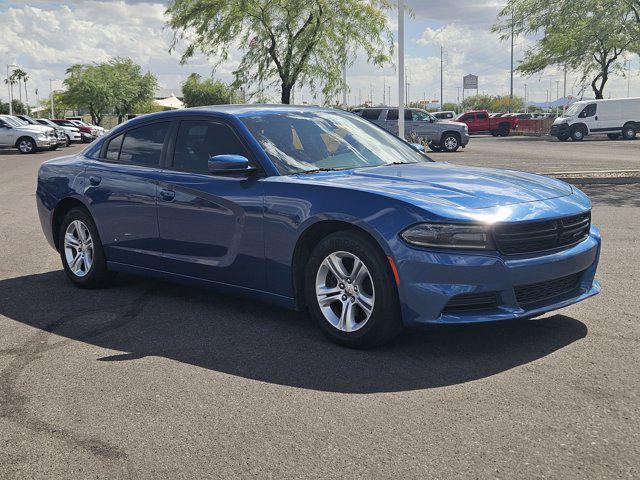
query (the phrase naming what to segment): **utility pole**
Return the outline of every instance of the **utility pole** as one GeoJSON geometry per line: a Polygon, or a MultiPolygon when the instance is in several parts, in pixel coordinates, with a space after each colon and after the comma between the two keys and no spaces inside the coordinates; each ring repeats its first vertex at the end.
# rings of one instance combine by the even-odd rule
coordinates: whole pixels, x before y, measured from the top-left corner
{"type": "Polygon", "coordinates": [[[444,102],[443,101],[443,48],[441,43],[440,50],[440,111],[441,109],[442,111],[444,102]]]}
{"type": "Polygon", "coordinates": [[[563,91],[563,116],[566,110],[567,98],[567,93],[566,89],[567,85],[567,69],[566,64],[565,62],[564,68],[564,72],[563,91]]]}
{"type": "Polygon", "coordinates": [[[373,90],[372,83],[370,83],[370,94],[369,96],[370,106],[373,106],[373,90]]]}
{"type": "Polygon", "coordinates": [[[346,69],[346,59],[345,57],[345,62],[343,65],[342,77],[343,85],[343,108],[344,110],[348,110],[347,94],[347,90],[346,69]]]}
{"type": "Polygon", "coordinates": [[[383,105],[386,105],[386,79],[387,78],[383,77],[383,105]]]}
{"type": "MultiPolygon", "coordinates": [[[[457,102],[458,108],[462,108],[460,106],[460,88],[458,85],[457,90],[457,102]]],[[[455,113],[459,113],[461,112],[457,112],[455,113]]]]}
{"type": "Polygon", "coordinates": [[[404,0],[398,0],[398,72],[399,76],[398,81],[398,92],[399,96],[398,101],[398,126],[399,130],[398,134],[401,139],[405,138],[404,106],[404,84],[405,80],[404,57],[404,8],[405,10],[404,0]]]}
{"type": "MultiPolygon", "coordinates": [[[[559,85],[560,81],[558,80],[556,80],[556,96],[558,100],[559,98],[559,85]]],[[[556,115],[558,115],[559,111],[559,105],[557,105],[556,108],[556,115]]]]}
{"type": "Polygon", "coordinates": [[[627,66],[627,92],[627,97],[630,97],[630,87],[631,67],[631,61],[630,59],[626,59],[624,62],[627,66]]]}
{"type": "Polygon", "coordinates": [[[524,87],[524,99],[525,113],[528,113],[527,96],[527,85],[525,82],[524,87]]]}
{"type": "Polygon", "coordinates": [[[512,113],[513,91],[513,76],[514,68],[513,70],[514,47],[514,29],[513,8],[511,14],[511,38],[510,61],[510,89],[509,102],[508,113],[512,113]]]}
{"type": "Polygon", "coordinates": [[[54,92],[52,86],[53,79],[49,79],[50,85],[50,103],[51,115],[50,117],[51,119],[55,118],[54,113],[54,92]]]}

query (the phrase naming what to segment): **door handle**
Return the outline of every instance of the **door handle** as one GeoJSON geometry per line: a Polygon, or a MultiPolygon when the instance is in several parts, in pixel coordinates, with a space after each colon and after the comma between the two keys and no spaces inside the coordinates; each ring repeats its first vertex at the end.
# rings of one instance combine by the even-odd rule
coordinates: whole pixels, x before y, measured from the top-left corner
{"type": "Polygon", "coordinates": [[[163,200],[168,201],[172,201],[175,197],[175,191],[164,189],[163,188],[160,192],[160,196],[163,200]]]}
{"type": "Polygon", "coordinates": [[[596,122],[598,120],[598,116],[596,114],[595,118],[596,122]]]}
{"type": "Polygon", "coordinates": [[[98,186],[101,182],[101,178],[102,177],[90,175],[92,176],[89,176],[89,180],[90,184],[94,186],[98,186]]]}

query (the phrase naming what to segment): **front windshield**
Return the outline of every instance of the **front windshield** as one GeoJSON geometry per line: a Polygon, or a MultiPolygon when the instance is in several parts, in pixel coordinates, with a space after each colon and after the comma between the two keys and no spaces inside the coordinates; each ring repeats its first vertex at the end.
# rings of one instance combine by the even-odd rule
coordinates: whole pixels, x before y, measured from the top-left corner
{"type": "Polygon", "coordinates": [[[278,170],[280,174],[285,175],[324,170],[338,170],[395,164],[415,163],[429,161],[428,157],[418,152],[395,136],[356,115],[327,111],[263,114],[241,118],[242,121],[262,147],[278,170]]]}
{"type": "Polygon", "coordinates": [[[24,122],[20,120],[15,117],[9,116],[2,116],[1,118],[7,123],[12,126],[16,127],[20,127],[26,125],[26,122],[24,122]]]}
{"type": "Polygon", "coordinates": [[[575,103],[574,103],[567,109],[563,116],[573,116],[577,114],[580,110],[582,106],[582,105],[575,103]]]}

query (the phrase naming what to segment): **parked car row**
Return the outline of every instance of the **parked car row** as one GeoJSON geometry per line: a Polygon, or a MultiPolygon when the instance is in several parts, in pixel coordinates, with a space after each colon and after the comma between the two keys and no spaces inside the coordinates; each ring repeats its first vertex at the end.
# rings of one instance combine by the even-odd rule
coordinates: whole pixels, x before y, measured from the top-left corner
{"type": "Polygon", "coordinates": [[[54,150],[60,147],[65,147],[73,143],[88,143],[107,132],[104,128],[91,125],[76,119],[53,119],[33,118],[27,115],[0,115],[0,148],[16,148],[22,153],[34,153],[40,150],[54,150]]]}

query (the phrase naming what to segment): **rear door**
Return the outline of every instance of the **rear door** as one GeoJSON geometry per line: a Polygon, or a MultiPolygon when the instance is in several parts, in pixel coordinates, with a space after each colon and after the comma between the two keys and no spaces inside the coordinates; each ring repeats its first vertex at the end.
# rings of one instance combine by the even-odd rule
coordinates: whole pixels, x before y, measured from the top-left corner
{"type": "Polygon", "coordinates": [[[254,160],[245,143],[232,126],[224,121],[208,117],[198,118],[190,117],[179,120],[167,155],[166,166],[158,178],[158,222],[163,254],[164,269],[172,273],[255,289],[265,290],[263,221],[263,198],[262,169],[254,160]],[[257,170],[252,174],[232,174],[214,175],[209,173],[207,165],[209,157],[223,154],[244,155],[257,170]]]}
{"type": "Polygon", "coordinates": [[[384,119],[382,114],[384,109],[378,109],[370,108],[362,111],[361,116],[366,119],[380,126],[384,127],[384,119]]]}
{"type": "Polygon", "coordinates": [[[89,199],[91,212],[96,222],[108,261],[156,269],[161,265],[156,202],[157,178],[162,157],[166,151],[170,121],[159,121],[132,128],[107,141],[101,150],[99,159],[88,160],[85,175],[85,195],[89,199]]]}
{"type": "Polygon", "coordinates": [[[478,112],[476,115],[476,121],[477,125],[476,130],[479,131],[488,131],[491,129],[489,117],[487,113],[485,112],[478,112]]]}
{"type": "MultiPolygon", "coordinates": [[[[386,130],[395,135],[398,135],[399,131],[398,120],[398,109],[387,109],[385,120],[383,125],[386,130]]],[[[409,132],[408,131],[405,124],[405,132],[409,132]]]]}

